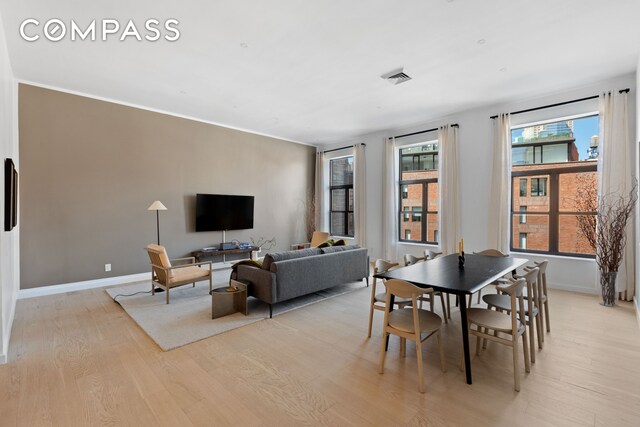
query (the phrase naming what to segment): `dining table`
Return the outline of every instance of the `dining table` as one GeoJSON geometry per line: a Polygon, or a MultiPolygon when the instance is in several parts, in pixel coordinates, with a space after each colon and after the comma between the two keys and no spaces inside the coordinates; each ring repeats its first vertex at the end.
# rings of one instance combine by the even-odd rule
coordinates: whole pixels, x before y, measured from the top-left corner
{"type": "MultiPolygon", "coordinates": [[[[527,263],[527,259],[510,256],[490,256],[475,254],[463,254],[464,263],[457,252],[449,255],[376,274],[373,276],[382,280],[397,279],[406,281],[423,288],[431,288],[435,291],[439,291],[458,296],[459,303],[466,376],[466,383],[472,384],[468,327],[467,316],[466,296],[473,294],[507,274],[527,263]]],[[[393,309],[393,295],[391,295],[390,311],[393,309]]]]}

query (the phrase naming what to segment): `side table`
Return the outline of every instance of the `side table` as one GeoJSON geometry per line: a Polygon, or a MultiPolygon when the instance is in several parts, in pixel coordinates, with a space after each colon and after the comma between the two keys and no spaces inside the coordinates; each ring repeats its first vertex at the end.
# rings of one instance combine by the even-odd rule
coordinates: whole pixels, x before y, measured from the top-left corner
{"type": "Polygon", "coordinates": [[[235,290],[229,290],[229,287],[223,287],[214,289],[211,291],[212,301],[212,319],[214,319],[228,315],[233,313],[240,312],[247,316],[247,285],[239,281],[231,280],[230,284],[235,290]]]}

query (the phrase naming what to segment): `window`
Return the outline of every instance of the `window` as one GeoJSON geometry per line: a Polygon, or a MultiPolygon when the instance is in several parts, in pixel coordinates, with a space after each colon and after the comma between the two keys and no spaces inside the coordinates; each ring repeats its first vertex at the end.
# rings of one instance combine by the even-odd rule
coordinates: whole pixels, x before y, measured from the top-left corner
{"type": "Polygon", "coordinates": [[[526,249],[527,247],[527,234],[525,233],[520,233],[519,236],[520,248],[522,249],[526,249]]]}
{"type": "Polygon", "coordinates": [[[412,210],[412,215],[411,220],[414,222],[421,222],[422,216],[422,207],[413,207],[412,210]]]}
{"type": "Polygon", "coordinates": [[[407,241],[425,243],[438,243],[438,211],[439,207],[438,182],[438,142],[429,142],[400,149],[400,214],[402,218],[402,222],[406,222],[407,211],[411,211],[410,220],[407,224],[403,224],[398,231],[401,241],[407,241]]]}
{"type": "Polygon", "coordinates": [[[520,181],[520,197],[526,197],[527,195],[527,179],[525,178],[521,178],[520,181]]]}
{"type": "Polygon", "coordinates": [[[353,168],[353,156],[349,156],[330,160],[330,234],[336,236],[353,237],[354,233],[354,213],[353,168]]]}
{"type": "Polygon", "coordinates": [[[516,251],[590,257],[595,255],[583,232],[580,224],[586,221],[592,221],[595,215],[597,197],[598,115],[588,115],[512,129],[512,181],[511,250],[516,251]]]}
{"type": "Polygon", "coordinates": [[[532,197],[541,196],[546,196],[547,194],[547,178],[532,178],[531,181],[531,195],[532,197]]]}
{"type": "Polygon", "coordinates": [[[410,212],[409,207],[404,207],[403,210],[403,222],[408,222],[410,218],[410,212]]]}

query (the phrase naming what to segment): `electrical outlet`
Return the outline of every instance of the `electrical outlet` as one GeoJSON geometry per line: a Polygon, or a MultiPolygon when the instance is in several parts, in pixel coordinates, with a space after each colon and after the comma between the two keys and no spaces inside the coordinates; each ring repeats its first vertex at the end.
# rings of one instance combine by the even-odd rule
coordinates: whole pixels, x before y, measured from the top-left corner
{"type": "Polygon", "coordinates": [[[111,271],[111,264],[105,264],[105,271],[107,272],[111,271]]]}

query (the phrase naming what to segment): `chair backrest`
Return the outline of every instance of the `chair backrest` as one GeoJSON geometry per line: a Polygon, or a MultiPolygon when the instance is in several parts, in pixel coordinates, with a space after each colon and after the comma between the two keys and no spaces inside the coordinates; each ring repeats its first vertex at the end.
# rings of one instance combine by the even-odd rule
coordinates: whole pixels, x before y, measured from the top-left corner
{"type": "Polygon", "coordinates": [[[398,263],[396,263],[386,260],[381,259],[377,259],[374,263],[374,274],[381,273],[383,273],[393,268],[394,267],[398,266],[398,263]]]}
{"type": "Polygon", "coordinates": [[[329,232],[315,231],[314,231],[311,239],[310,246],[311,247],[317,247],[321,244],[329,240],[330,235],[329,232]]]}
{"type": "Polygon", "coordinates": [[[496,249],[485,249],[485,250],[478,252],[474,252],[474,254],[486,256],[497,257],[505,257],[509,255],[503,253],[500,251],[496,249]]]}
{"type": "Polygon", "coordinates": [[[425,256],[425,260],[431,260],[442,254],[442,252],[437,252],[430,250],[425,250],[424,252],[425,256]]]}
{"type": "Polygon", "coordinates": [[[421,261],[425,261],[423,260],[425,259],[417,257],[410,254],[405,254],[404,257],[404,265],[407,266],[415,264],[421,261]]]}
{"type": "Polygon", "coordinates": [[[498,290],[507,294],[510,296],[511,306],[510,314],[512,323],[512,330],[514,334],[518,329],[517,321],[520,316],[520,321],[524,326],[525,322],[525,314],[523,296],[523,289],[526,284],[525,278],[518,278],[517,280],[506,283],[502,283],[496,286],[498,290]]]}
{"type": "Polygon", "coordinates": [[[520,275],[515,275],[514,278],[519,279],[523,278],[526,282],[527,292],[527,300],[530,305],[534,301],[537,303],[538,294],[542,291],[538,288],[540,284],[538,280],[539,270],[538,266],[533,268],[525,269],[524,274],[520,275]]]}
{"type": "MultiPolygon", "coordinates": [[[[399,267],[398,263],[382,259],[378,259],[373,262],[374,268],[374,274],[383,273],[393,269],[399,267]]],[[[374,276],[372,284],[372,295],[375,295],[377,287],[377,278],[374,276]]],[[[383,283],[386,281],[382,278],[383,283]]]]}
{"type": "Polygon", "coordinates": [[[547,292],[547,286],[546,269],[548,264],[548,260],[544,260],[541,262],[535,262],[535,264],[539,269],[539,274],[538,279],[540,283],[538,284],[542,287],[542,291],[546,296],[547,292]]]}
{"type": "Polygon", "coordinates": [[[387,291],[387,296],[394,295],[403,298],[414,298],[420,295],[433,292],[433,288],[422,288],[414,285],[409,282],[403,280],[395,279],[390,279],[385,282],[385,284],[387,291]]]}
{"type": "Polygon", "coordinates": [[[155,266],[158,266],[164,268],[171,268],[171,263],[164,246],[153,244],[149,244],[146,248],[152,267],[153,272],[159,282],[166,284],[173,275],[171,270],[164,270],[155,266]]]}

